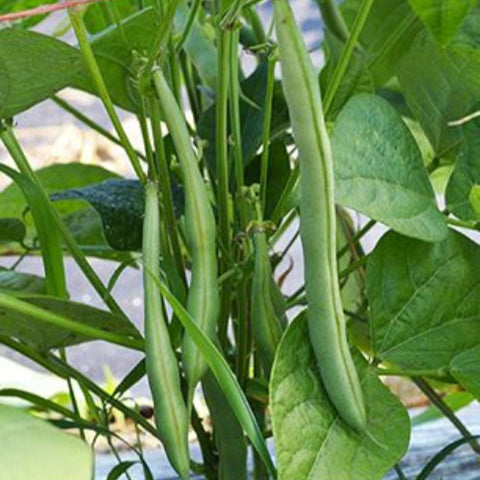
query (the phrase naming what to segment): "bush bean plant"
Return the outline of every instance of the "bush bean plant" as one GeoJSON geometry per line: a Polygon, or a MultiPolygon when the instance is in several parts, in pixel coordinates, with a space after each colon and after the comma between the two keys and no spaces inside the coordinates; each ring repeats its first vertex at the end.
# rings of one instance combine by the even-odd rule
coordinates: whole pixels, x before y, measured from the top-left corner
{"type": "Polygon", "coordinates": [[[398,376],[417,385],[433,406],[413,423],[444,415],[459,434],[425,465],[418,465],[415,480],[427,479],[448,454],[466,443],[474,455],[480,452],[477,440],[454,412],[480,397],[480,251],[475,233],[480,223],[480,5],[474,0],[315,0],[323,25],[315,30],[314,52],[309,51],[292,9],[302,8],[308,2],[247,0],[4,0],[0,5],[0,138],[5,152],[0,172],[10,183],[0,194],[0,255],[19,258],[0,271],[0,342],[68,383],[68,402],[14,389],[0,390],[1,397],[22,399],[29,407],[25,412],[0,403],[0,477],[15,480],[85,480],[93,478],[93,446],[104,436],[119,460],[107,478],[156,478],[139,443],[132,445],[109,422],[113,410],[132,420],[139,434],[160,440],[173,470],[184,480],[196,475],[209,480],[381,480],[389,471],[406,480],[401,464],[409,443],[411,424],[407,410],[381,379],[398,376]],[[122,149],[133,174],[127,179],[98,166],[79,164],[55,165],[35,171],[17,135],[17,116],[47,99],[122,149]],[[68,363],[70,346],[100,340],[140,352],[142,360],[109,392],[68,363]],[[128,267],[143,270],[144,325],[140,332],[122,309],[114,290],[128,267]],[[103,302],[102,310],[71,300],[65,260],[70,256],[103,302]],[[106,130],[58,93],[67,87],[98,96],[112,126],[106,130]],[[155,421],[148,421],[125,393],[146,375],[152,395],[155,421]],[[118,115],[122,109],[137,119],[144,146],[135,148],[118,115]],[[59,9],[63,27],[41,35],[35,27],[59,9]],[[110,281],[104,283],[90,260],[96,258],[116,263],[110,281]],[[26,256],[39,256],[43,263],[43,277],[18,269],[26,256]],[[136,460],[123,461],[114,446],[122,442],[136,454],[136,460]],[[189,433],[194,431],[202,456],[192,460],[189,433]],[[320,49],[324,59],[320,71],[311,60],[320,49]],[[289,278],[302,279],[296,292],[288,289],[289,278]],[[290,259],[300,244],[304,263],[290,259]],[[368,237],[382,225],[384,234],[368,237]]]}

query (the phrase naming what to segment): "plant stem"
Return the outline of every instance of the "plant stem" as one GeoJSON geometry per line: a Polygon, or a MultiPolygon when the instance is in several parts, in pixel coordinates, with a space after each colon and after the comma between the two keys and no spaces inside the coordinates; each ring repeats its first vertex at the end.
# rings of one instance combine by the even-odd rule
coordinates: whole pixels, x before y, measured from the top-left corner
{"type": "Polygon", "coordinates": [[[275,78],[274,74],[277,60],[276,53],[271,53],[268,57],[267,83],[264,110],[263,140],[262,143],[263,150],[261,160],[260,191],[260,199],[263,216],[265,215],[267,188],[269,161],[269,152],[273,104],[274,84],[275,78]]]}
{"type": "MultiPolygon", "coordinates": [[[[452,409],[447,405],[435,391],[423,378],[417,377],[413,377],[414,382],[426,396],[430,401],[434,405],[443,413],[464,437],[472,437],[472,433],[468,429],[456,415],[452,409]]],[[[476,440],[472,439],[469,443],[472,449],[475,453],[480,454],[480,446],[476,440]]]]}
{"type": "MultiPolygon", "coordinates": [[[[80,111],[64,100],[56,95],[49,98],[56,104],[64,110],[69,113],[81,122],[104,137],[116,144],[116,145],[123,146],[121,141],[117,137],[113,135],[107,130],[97,123],[92,120],[86,116],[80,111]]],[[[140,152],[136,151],[136,155],[143,160],[147,160],[146,159],[145,155],[140,152]]]]}
{"type": "Polygon", "coordinates": [[[411,370],[406,369],[384,368],[377,368],[376,371],[377,375],[382,376],[387,376],[410,377],[423,377],[440,378],[444,378],[448,372],[444,368],[430,370],[432,369],[418,370],[419,369],[411,370]]]}
{"type": "Polygon", "coordinates": [[[353,52],[367,19],[374,1],[375,0],[363,0],[360,6],[353,25],[352,31],[344,48],[338,63],[334,71],[333,76],[325,95],[324,106],[325,104],[325,112],[328,113],[333,104],[333,100],[338,89],[339,88],[350,63],[353,52]]]}
{"type": "MultiPolygon", "coordinates": [[[[232,34],[230,28],[223,28],[219,26],[217,30],[218,46],[218,77],[216,107],[216,144],[215,148],[216,156],[217,196],[219,215],[218,227],[219,231],[219,242],[223,252],[220,262],[220,274],[225,272],[228,268],[231,257],[231,238],[229,206],[229,179],[228,156],[228,126],[227,122],[229,87],[230,49],[232,34]]],[[[219,338],[222,346],[225,348],[228,342],[227,335],[231,289],[231,282],[227,280],[222,284],[220,312],[218,323],[219,338]]]]}
{"type": "Polygon", "coordinates": [[[315,0],[320,10],[323,22],[328,30],[333,33],[343,42],[347,42],[350,35],[348,28],[344,19],[335,0],[315,0]]]}
{"type": "Polygon", "coordinates": [[[128,157],[133,168],[137,176],[142,183],[145,183],[146,177],[142,169],[136,153],[128,137],[118,116],[112,101],[108,90],[88,39],[88,35],[83,21],[81,12],[74,8],[69,9],[70,20],[75,32],[83,56],[90,73],[92,81],[98,93],[128,157]]]}
{"type": "Polygon", "coordinates": [[[356,244],[378,223],[374,220],[369,220],[361,229],[357,231],[353,237],[338,251],[337,255],[337,259],[342,258],[349,251],[352,246],[356,244]]]}

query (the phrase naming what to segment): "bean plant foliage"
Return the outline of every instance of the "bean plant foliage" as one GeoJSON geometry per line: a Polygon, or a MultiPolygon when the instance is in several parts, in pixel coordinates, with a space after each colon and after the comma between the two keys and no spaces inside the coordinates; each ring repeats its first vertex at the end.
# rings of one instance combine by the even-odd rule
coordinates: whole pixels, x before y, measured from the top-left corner
{"type": "Polygon", "coordinates": [[[25,411],[0,403],[0,477],[15,480],[92,479],[96,439],[103,435],[117,454],[112,439],[131,448],[137,459],[118,463],[107,478],[156,478],[138,445],[133,446],[109,422],[113,411],[132,419],[140,435],[160,440],[172,467],[182,480],[198,475],[208,480],[380,480],[395,468],[400,479],[412,427],[407,409],[382,380],[390,375],[416,383],[434,406],[412,422],[414,426],[445,414],[459,434],[425,465],[418,465],[418,479],[426,479],[457,446],[470,445],[474,456],[480,447],[454,411],[480,398],[480,249],[477,233],[480,223],[480,79],[480,3],[474,0],[311,0],[320,20],[314,34],[325,61],[317,70],[292,11],[300,2],[284,0],[81,0],[77,1],[21,0],[0,2],[0,171],[5,187],[0,193],[0,290],[0,342],[67,382],[69,399],[45,398],[24,390],[0,389],[0,399],[20,398],[25,411]],[[35,169],[17,134],[22,127],[22,113],[48,100],[123,149],[122,160],[133,168],[128,179],[99,166],[74,163],[35,169]],[[96,340],[140,352],[144,357],[111,393],[68,363],[69,348],[96,340]],[[113,290],[127,268],[143,269],[144,325],[138,330],[113,290]],[[98,97],[112,126],[98,125],[62,96],[66,87],[98,97]],[[66,264],[70,257],[104,303],[101,309],[76,301],[66,264]],[[128,389],[146,376],[152,392],[155,419],[148,421],[128,398],[128,389]],[[137,120],[144,146],[135,148],[118,116],[120,110],[137,120]],[[103,282],[91,259],[108,260],[116,265],[111,278],[103,282]],[[28,255],[42,258],[44,275],[26,272],[21,263],[28,255]],[[190,459],[189,430],[195,433],[203,457],[190,459]],[[47,34],[37,32],[45,19],[62,21],[47,34]],[[293,249],[303,249],[304,263],[294,260],[293,249]],[[365,237],[379,226],[387,233],[365,237]],[[291,280],[301,281],[292,293],[291,280]]]}

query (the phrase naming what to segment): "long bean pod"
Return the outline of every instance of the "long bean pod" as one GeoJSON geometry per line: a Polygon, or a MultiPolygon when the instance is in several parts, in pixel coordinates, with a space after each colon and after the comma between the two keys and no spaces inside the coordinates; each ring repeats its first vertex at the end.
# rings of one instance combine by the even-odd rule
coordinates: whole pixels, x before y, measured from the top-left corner
{"type": "MultiPolygon", "coordinates": [[[[219,300],[217,278],[216,233],[214,214],[208,198],[206,188],[200,172],[184,118],[161,70],[157,67],[152,74],[156,90],[165,119],[177,151],[182,172],[185,191],[185,217],[186,235],[192,261],[192,273],[186,308],[203,332],[211,339],[214,337],[219,309],[219,300]]],[[[195,344],[189,336],[185,335],[182,352],[182,359],[188,383],[190,403],[196,385],[207,370],[207,365],[195,344]]]]}
{"type": "Polygon", "coordinates": [[[318,80],[290,6],[287,0],[274,0],[274,11],[282,74],[282,82],[290,114],[293,133],[299,149],[301,177],[300,225],[305,264],[305,274],[310,338],[317,360],[321,377],[329,398],[343,420],[357,432],[368,432],[364,400],[357,372],[349,350],[337,272],[336,249],[336,222],[334,202],[334,182],[332,154],[324,117],[318,80]]]}
{"type": "Polygon", "coordinates": [[[146,200],[143,239],[145,311],[145,341],[147,374],[155,406],[155,419],[158,432],[170,462],[183,480],[189,479],[188,422],[188,416],[181,390],[179,369],[177,360],[171,344],[168,330],[164,316],[162,302],[157,282],[160,277],[160,268],[159,264],[160,252],[160,230],[158,191],[156,184],[148,182],[145,188],[146,200]]]}

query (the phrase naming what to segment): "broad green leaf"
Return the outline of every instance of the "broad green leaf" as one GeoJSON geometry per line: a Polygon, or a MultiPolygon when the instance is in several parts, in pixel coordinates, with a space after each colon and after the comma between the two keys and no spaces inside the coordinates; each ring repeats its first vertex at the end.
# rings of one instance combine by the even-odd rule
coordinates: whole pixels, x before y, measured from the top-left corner
{"type": "Polygon", "coordinates": [[[117,24],[117,19],[122,20],[126,17],[135,13],[138,9],[138,2],[134,0],[116,0],[114,6],[102,2],[89,5],[84,14],[83,19],[86,27],[89,33],[96,34],[109,27],[117,24]]]}
{"type": "MultiPolygon", "coordinates": [[[[0,307],[0,334],[16,338],[42,351],[79,344],[93,339],[89,337],[75,333],[55,325],[45,323],[29,316],[23,315],[4,307],[0,307]]],[[[15,296],[21,300],[43,309],[83,324],[92,326],[105,331],[140,338],[139,333],[130,321],[125,317],[91,307],[87,305],[51,297],[20,293],[15,296]]]]}
{"type": "Polygon", "coordinates": [[[436,243],[427,243],[407,238],[392,232],[388,233],[382,238],[369,258],[367,269],[367,295],[370,304],[372,344],[377,356],[382,360],[394,363],[411,370],[419,369],[428,370],[448,367],[453,358],[460,353],[480,343],[480,312],[478,308],[480,300],[480,246],[456,231],[450,229],[448,237],[444,241],[436,243]]]}
{"type": "Polygon", "coordinates": [[[429,241],[438,241],[445,237],[447,230],[443,216],[436,207],[434,193],[423,163],[420,151],[412,135],[398,114],[384,99],[371,95],[363,94],[350,99],[338,117],[332,135],[332,148],[334,157],[335,173],[336,201],[343,206],[352,208],[406,235],[429,241]]]}
{"type": "MultiPolygon", "coordinates": [[[[453,392],[446,395],[441,399],[452,411],[456,412],[472,403],[474,397],[469,392],[465,392],[453,392]]],[[[433,404],[421,413],[412,418],[412,427],[414,427],[431,421],[443,418],[444,414],[436,407],[433,404]]]]}
{"type": "Polygon", "coordinates": [[[6,290],[39,294],[46,294],[46,288],[45,279],[35,275],[4,269],[0,267],[0,290],[6,290]]]}
{"type": "Polygon", "coordinates": [[[433,34],[438,42],[442,45],[448,44],[455,35],[466,17],[477,3],[476,0],[409,0],[409,2],[415,12],[422,21],[433,34]]]}
{"type": "Polygon", "coordinates": [[[14,242],[19,243],[23,242],[26,235],[26,228],[23,222],[16,218],[0,218],[0,243],[9,243],[14,242]]]}
{"type": "Polygon", "coordinates": [[[367,409],[369,433],[378,443],[351,430],[339,417],[337,412],[329,400],[320,380],[315,357],[310,343],[306,315],[300,315],[289,327],[281,342],[274,365],[270,387],[273,428],[279,473],[279,480],[333,479],[338,480],[379,480],[404,454],[408,446],[410,429],[408,414],[401,404],[378,379],[375,374],[357,354],[356,362],[363,388],[367,409]]]}
{"type": "Polygon", "coordinates": [[[17,29],[2,29],[0,33],[0,70],[2,74],[0,78],[0,118],[9,118],[29,108],[71,84],[75,78],[84,75],[84,66],[82,58],[77,50],[63,42],[38,33],[17,29]]]}
{"type": "Polygon", "coordinates": [[[0,451],[0,478],[11,480],[58,480],[62,479],[77,480],[91,480],[93,473],[93,454],[89,447],[79,439],[61,432],[47,423],[21,410],[0,404],[0,438],[2,438],[2,447],[0,451]]]}
{"type": "Polygon", "coordinates": [[[464,132],[465,138],[456,161],[456,164],[449,181],[446,192],[446,201],[448,209],[457,217],[464,220],[480,220],[480,199],[478,195],[480,180],[480,164],[478,160],[480,152],[480,121],[475,120],[464,126],[464,132]]]}
{"type": "Polygon", "coordinates": [[[90,203],[100,215],[102,220],[105,236],[112,248],[122,251],[137,250],[141,249],[142,241],[142,229],[144,210],[144,204],[143,189],[139,181],[133,180],[111,179],[98,184],[78,189],[71,189],[51,196],[52,200],[83,199],[90,203]]]}
{"type": "Polygon", "coordinates": [[[480,78],[478,74],[480,67],[480,52],[468,46],[456,44],[445,48],[440,47],[430,35],[420,35],[408,53],[398,64],[397,72],[398,78],[410,109],[422,126],[430,141],[436,153],[440,157],[453,154],[463,139],[461,129],[450,127],[448,123],[470,114],[477,103],[480,96],[480,78]]]}
{"type": "Polygon", "coordinates": [[[457,381],[469,392],[474,395],[477,400],[480,400],[480,346],[478,345],[473,348],[465,351],[453,358],[450,364],[450,372],[457,381]]]}
{"type": "MultiPolygon", "coordinates": [[[[425,29],[422,23],[416,16],[407,0],[383,0],[374,2],[366,23],[360,37],[360,42],[364,49],[367,60],[367,64],[375,80],[376,86],[382,86],[395,75],[396,65],[409,50],[418,33],[425,29]]],[[[350,29],[363,0],[347,0],[341,4],[342,11],[350,29]]]]}

